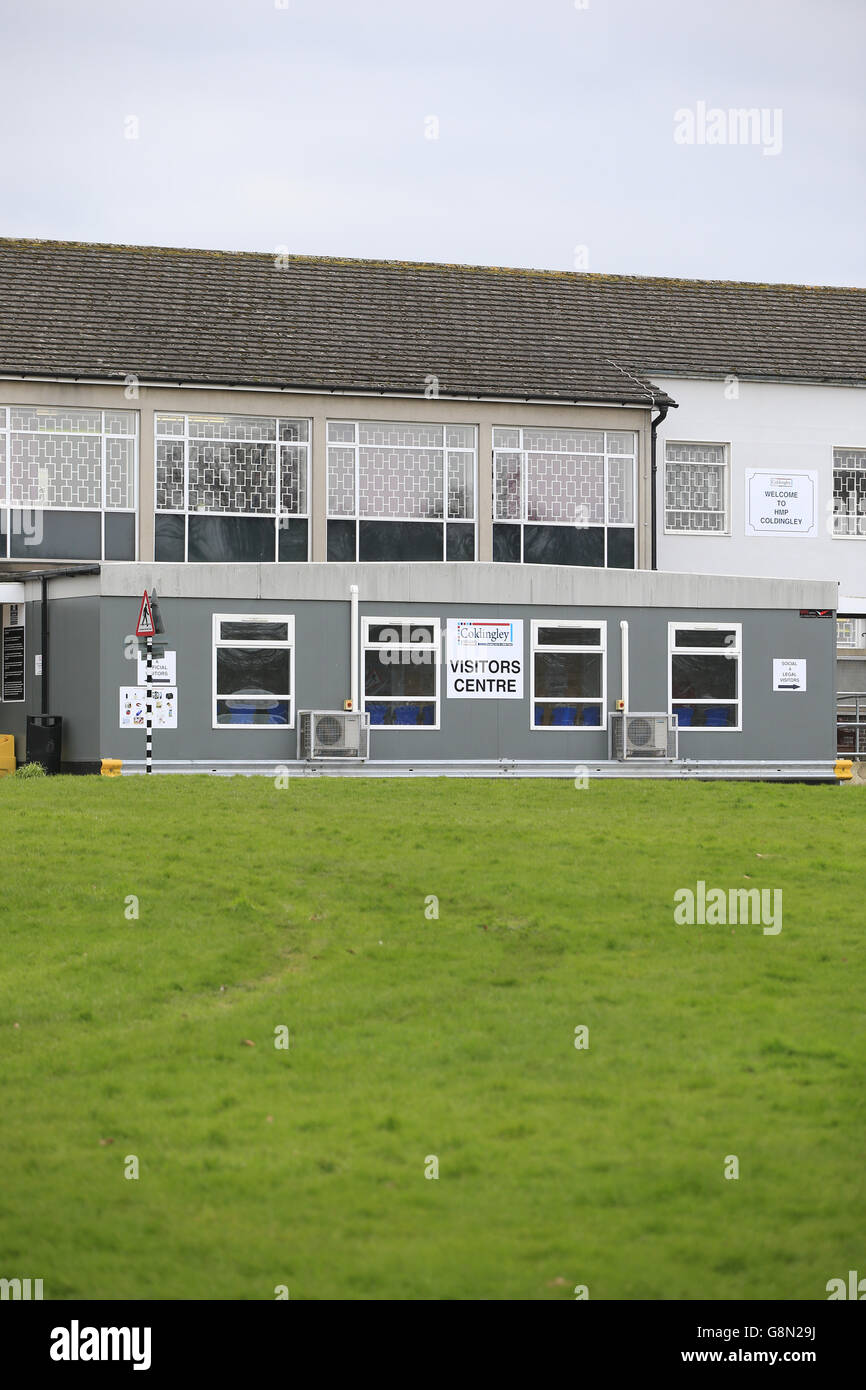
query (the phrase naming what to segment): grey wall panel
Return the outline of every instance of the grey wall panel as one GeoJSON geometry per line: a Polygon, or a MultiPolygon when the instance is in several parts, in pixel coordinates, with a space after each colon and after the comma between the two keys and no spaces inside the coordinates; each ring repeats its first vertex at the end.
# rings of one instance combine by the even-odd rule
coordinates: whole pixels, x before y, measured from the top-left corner
{"type": "MultiPolygon", "coordinates": [[[[62,758],[64,762],[92,762],[100,759],[100,697],[104,687],[97,674],[100,670],[100,600],[97,596],[62,599],[51,598],[49,589],[48,617],[49,627],[49,714],[63,717],[62,758]]],[[[30,605],[39,643],[39,603],[30,605]]],[[[29,713],[39,713],[38,697],[29,713]]]]}

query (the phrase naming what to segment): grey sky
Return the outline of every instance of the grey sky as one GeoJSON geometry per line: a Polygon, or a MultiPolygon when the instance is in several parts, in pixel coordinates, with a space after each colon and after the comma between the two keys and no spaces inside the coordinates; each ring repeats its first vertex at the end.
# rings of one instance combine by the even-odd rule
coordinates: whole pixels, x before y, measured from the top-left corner
{"type": "Polygon", "coordinates": [[[630,0],[500,0],[330,0],[177,0],[2,0],[5,119],[0,144],[3,181],[0,234],[97,241],[308,253],[575,269],[575,247],[587,247],[584,268],[605,272],[864,285],[866,204],[866,1],[858,0],[630,0]],[[761,145],[676,144],[674,112],[708,107],[782,110],[782,152],[765,156],[761,145]],[[138,139],[124,138],[129,115],[139,120],[138,139]],[[438,139],[424,136],[428,116],[438,119],[438,139]]]}

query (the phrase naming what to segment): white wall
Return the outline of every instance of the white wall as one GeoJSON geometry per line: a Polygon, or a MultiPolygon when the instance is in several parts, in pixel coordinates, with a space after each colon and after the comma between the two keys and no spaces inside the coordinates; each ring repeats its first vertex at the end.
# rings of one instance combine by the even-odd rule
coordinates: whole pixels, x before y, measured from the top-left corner
{"type": "Polygon", "coordinates": [[[866,389],[738,382],[736,397],[723,380],[709,382],[652,376],[679,403],[658,430],[658,568],[662,570],[834,580],[840,584],[839,611],[866,616],[866,537],[838,538],[832,535],[832,474],[834,446],[866,449],[866,389]],[[664,444],[664,440],[728,444],[730,471],[730,535],[680,535],[665,533],[664,490],[664,444]],[[817,471],[816,538],[792,535],[746,535],[746,472],[756,469],[778,471],[817,471]]]}

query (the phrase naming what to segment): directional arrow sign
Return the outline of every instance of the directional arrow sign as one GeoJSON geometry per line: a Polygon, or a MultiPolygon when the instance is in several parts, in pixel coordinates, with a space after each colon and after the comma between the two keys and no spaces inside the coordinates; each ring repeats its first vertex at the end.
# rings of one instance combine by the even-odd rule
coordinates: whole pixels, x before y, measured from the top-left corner
{"type": "Polygon", "coordinates": [[[136,630],[136,635],[140,637],[152,637],[155,632],[155,626],[149,598],[147,591],[145,589],[142,600],[136,630]]]}

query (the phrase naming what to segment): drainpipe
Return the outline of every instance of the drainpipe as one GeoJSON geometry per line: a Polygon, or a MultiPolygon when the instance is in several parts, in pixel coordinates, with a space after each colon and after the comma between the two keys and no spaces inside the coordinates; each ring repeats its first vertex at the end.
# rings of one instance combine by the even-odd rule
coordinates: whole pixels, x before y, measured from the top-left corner
{"type": "Polygon", "coordinates": [[[48,619],[47,596],[48,584],[47,577],[43,575],[41,579],[41,652],[42,663],[41,686],[41,712],[43,716],[49,714],[48,691],[49,659],[48,634],[48,619]]]}
{"type": "Polygon", "coordinates": [[[628,623],[625,619],[620,621],[621,634],[621,697],[623,705],[623,716],[627,715],[629,707],[629,640],[628,623]]]}
{"type": "Polygon", "coordinates": [[[666,405],[658,405],[659,414],[651,422],[651,570],[657,570],[657,428],[666,418],[670,407],[666,405]]]}
{"type": "Polygon", "coordinates": [[[349,586],[350,602],[350,696],[352,703],[352,708],[355,712],[360,709],[359,694],[359,640],[358,617],[358,584],[353,584],[349,586]]]}

